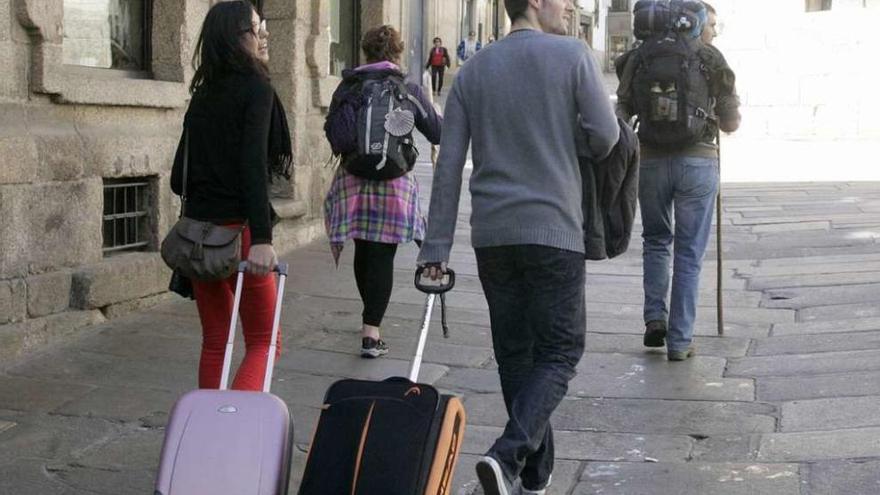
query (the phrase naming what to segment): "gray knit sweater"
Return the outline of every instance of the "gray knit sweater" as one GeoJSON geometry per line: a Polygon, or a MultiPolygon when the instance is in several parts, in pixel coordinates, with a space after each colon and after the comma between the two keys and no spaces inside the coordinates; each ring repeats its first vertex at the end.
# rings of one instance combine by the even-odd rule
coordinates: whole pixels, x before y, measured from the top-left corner
{"type": "Polygon", "coordinates": [[[586,152],[596,159],[605,158],[617,141],[619,129],[599,68],[588,46],[581,40],[529,30],[518,30],[481,50],[460,69],[447,100],[439,157],[433,180],[427,235],[419,256],[419,262],[447,261],[452,246],[468,144],[472,144],[473,172],[470,180],[472,244],[475,248],[509,245],[533,244],[584,253],[581,177],[577,158],[576,139],[578,132],[586,135],[586,152]]]}

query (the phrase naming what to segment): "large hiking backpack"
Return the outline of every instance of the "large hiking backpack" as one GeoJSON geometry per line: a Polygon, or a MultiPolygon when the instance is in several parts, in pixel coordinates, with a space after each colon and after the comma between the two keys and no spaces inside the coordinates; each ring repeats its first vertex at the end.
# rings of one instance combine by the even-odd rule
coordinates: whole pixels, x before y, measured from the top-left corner
{"type": "Polygon", "coordinates": [[[342,155],[341,165],[351,174],[373,180],[387,180],[397,178],[412,170],[418,155],[412,134],[415,125],[416,111],[425,116],[425,110],[417,99],[411,95],[399,74],[382,71],[350,75],[343,84],[347,84],[328,114],[324,129],[334,154],[342,155]]]}
{"type": "Polygon", "coordinates": [[[700,1],[692,0],[638,0],[635,4],[633,10],[633,26],[634,36],[641,41],[655,36],[664,34],[669,31],[682,32],[691,31],[698,25],[701,12],[705,10],[705,6],[700,1]]]}
{"type": "Polygon", "coordinates": [[[697,39],[693,39],[683,33],[670,32],[647,39],[631,55],[636,59],[629,62],[636,64],[632,82],[632,101],[638,120],[638,134],[640,141],[659,148],[676,149],[699,142],[705,137],[708,124],[714,113],[714,100],[710,95],[709,73],[700,54],[703,44],[697,39]]]}

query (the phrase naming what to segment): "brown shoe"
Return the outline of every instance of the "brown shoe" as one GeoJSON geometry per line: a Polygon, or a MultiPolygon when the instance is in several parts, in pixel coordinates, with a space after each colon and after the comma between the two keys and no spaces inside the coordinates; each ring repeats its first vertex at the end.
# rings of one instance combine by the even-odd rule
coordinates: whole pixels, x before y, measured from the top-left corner
{"type": "Polygon", "coordinates": [[[663,347],[665,344],[665,338],[667,331],[667,326],[666,321],[658,320],[647,321],[643,342],[644,346],[649,347],[663,347]]]}
{"type": "Polygon", "coordinates": [[[684,361],[696,354],[695,348],[692,346],[682,351],[668,351],[667,355],[668,361],[684,361]]]}

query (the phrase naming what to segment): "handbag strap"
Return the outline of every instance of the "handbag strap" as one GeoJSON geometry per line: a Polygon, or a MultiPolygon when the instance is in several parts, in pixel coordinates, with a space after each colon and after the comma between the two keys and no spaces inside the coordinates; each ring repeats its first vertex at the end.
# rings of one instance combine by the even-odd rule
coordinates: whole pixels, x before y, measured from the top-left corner
{"type": "Polygon", "coordinates": [[[182,218],[185,213],[185,206],[187,198],[188,171],[189,153],[189,131],[185,127],[184,140],[184,147],[182,185],[180,217],[182,218]]]}

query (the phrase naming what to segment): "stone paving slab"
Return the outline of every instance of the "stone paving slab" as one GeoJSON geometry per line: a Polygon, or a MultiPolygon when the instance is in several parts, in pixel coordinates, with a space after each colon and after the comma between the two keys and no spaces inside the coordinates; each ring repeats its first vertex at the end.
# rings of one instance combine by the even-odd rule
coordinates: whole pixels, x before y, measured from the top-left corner
{"type": "MultiPolygon", "coordinates": [[[[33,459],[21,458],[6,464],[0,463],[0,493],[12,495],[25,494],[54,495],[74,495],[78,492],[57,478],[53,473],[47,472],[41,462],[33,459]]],[[[91,491],[87,493],[98,493],[91,491]]]]}
{"type": "Polygon", "coordinates": [[[757,394],[757,399],[761,401],[783,401],[803,399],[874,395],[880,395],[880,371],[866,371],[862,372],[839,373],[810,376],[760,377],[756,380],[757,394]]]}
{"type": "MultiPolygon", "coordinates": [[[[738,308],[725,314],[725,322],[746,324],[757,323],[795,322],[795,311],[784,309],[750,308],[738,308]]],[[[639,304],[624,304],[602,303],[587,301],[587,317],[615,318],[643,320],[643,306],[639,304]]],[[[715,312],[708,308],[702,308],[698,313],[703,323],[717,321],[715,312]]]]}
{"type": "Polygon", "coordinates": [[[34,412],[49,412],[67,403],[83,396],[94,390],[93,386],[83,385],[73,381],[54,381],[22,377],[0,375],[0,408],[10,410],[34,412]]]}
{"type": "Polygon", "coordinates": [[[880,457],[880,428],[860,428],[830,431],[767,434],[762,437],[758,455],[759,462],[801,462],[842,459],[875,458],[880,457]]]}
{"type": "Polygon", "coordinates": [[[798,464],[713,464],[695,463],[681,464],[659,463],[601,463],[591,462],[586,464],[581,481],[571,494],[576,495],[600,494],[607,495],[665,495],[670,494],[687,495],[802,495],[798,464]]]}
{"type": "Polygon", "coordinates": [[[791,355],[737,358],[731,359],[728,368],[728,376],[746,376],[750,377],[771,376],[801,376],[809,374],[825,374],[829,373],[880,370],[880,350],[856,351],[826,353],[818,360],[815,354],[803,354],[791,355]]]}
{"type": "MultiPolygon", "coordinates": [[[[597,333],[589,332],[586,336],[586,351],[590,353],[626,353],[643,355],[647,353],[654,354],[661,354],[666,353],[664,349],[649,351],[642,345],[642,339],[632,335],[597,333]]],[[[750,348],[751,340],[747,338],[732,337],[696,336],[693,342],[701,356],[736,357],[744,357],[750,348]]]]}
{"type": "Polygon", "coordinates": [[[870,318],[848,319],[831,320],[807,322],[787,323],[778,323],[773,325],[772,336],[807,335],[814,335],[840,333],[880,331],[880,318],[872,317],[870,318]]]}
{"type": "MultiPolygon", "coordinates": [[[[357,378],[371,380],[380,380],[393,376],[408,376],[410,361],[388,356],[377,360],[364,359],[358,356],[340,353],[298,349],[287,353],[285,358],[277,363],[277,369],[327,376],[357,378]]],[[[421,367],[419,382],[432,384],[448,372],[447,366],[425,363],[421,367]]]]}
{"type": "Polygon", "coordinates": [[[848,262],[797,263],[787,264],[773,264],[757,266],[751,266],[737,269],[736,273],[741,276],[756,277],[768,277],[783,276],[829,274],[868,272],[880,271],[880,261],[872,261],[859,259],[848,262]]]}
{"type": "Polygon", "coordinates": [[[754,401],[754,383],[747,379],[728,379],[722,377],[726,363],[724,359],[715,357],[697,356],[682,363],[669,362],[662,353],[637,356],[618,354],[586,353],[578,366],[578,375],[569,383],[569,394],[581,397],[631,398],[728,401],[754,401]]]}
{"type": "Polygon", "coordinates": [[[880,283],[880,271],[867,271],[855,273],[813,274],[807,275],[760,277],[754,277],[749,280],[748,290],[761,291],[770,289],[812,287],[820,287],[846,285],[875,284],[880,283]]]}
{"type": "MultiPolygon", "coordinates": [[[[654,458],[664,462],[685,462],[690,452],[693,440],[687,436],[622,434],[614,433],[571,431],[554,428],[554,446],[557,459],[581,460],[636,461],[643,461],[647,458],[654,458]]],[[[481,455],[492,445],[495,439],[501,435],[503,428],[491,426],[470,426],[467,431],[462,449],[462,453],[481,455]]]]}
{"type": "MultiPolygon", "coordinates": [[[[489,348],[447,343],[441,340],[433,342],[424,349],[423,362],[459,367],[479,367],[488,362],[492,356],[492,352],[489,348]]],[[[334,352],[342,352],[353,355],[359,355],[360,344],[358,335],[330,335],[306,346],[306,348],[334,352]]],[[[417,344],[417,331],[411,331],[405,338],[383,335],[383,339],[396,354],[402,354],[401,358],[414,355],[417,344]]],[[[443,334],[440,330],[441,324],[436,323],[437,333],[443,334]]]]}
{"type": "Polygon", "coordinates": [[[781,415],[780,431],[785,432],[836,430],[851,428],[880,427],[880,396],[868,396],[866,397],[852,397],[794,401],[782,404],[781,415]]]}
{"type": "Polygon", "coordinates": [[[808,465],[809,495],[839,495],[844,489],[847,495],[875,495],[880,493],[880,461],[853,461],[849,462],[820,462],[808,465]]]}
{"type": "MultiPolygon", "coordinates": [[[[616,318],[587,316],[587,328],[588,332],[608,334],[617,334],[637,336],[635,340],[640,342],[645,330],[643,318],[616,318]]],[[[758,338],[767,337],[773,324],[761,323],[734,323],[725,317],[724,323],[725,337],[742,338],[758,338]]],[[[714,314],[706,314],[715,312],[708,309],[698,309],[698,316],[694,330],[696,336],[708,336],[717,337],[717,320],[714,314]]]]}
{"type": "Polygon", "coordinates": [[[797,315],[797,321],[807,322],[814,321],[822,321],[846,319],[853,320],[858,320],[869,318],[880,317],[880,306],[875,303],[855,303],[853,304],[842,304],[827,306],[816,306],[798,310],[797,315]]]}
{"type": "Polygon", "coordinates": [[[865,303],[880,301],[880,284],[867,284],[847,285],[774,289],[764,291],[764,299],[760,306],[770,308],[780,308],[801,309],[820,306],[828,306],[838,304],[865,303]]]}
{"type": "Polygon", "coordinates": [[[880,349],[880,331],[863,331],[865,332],[826,334],[813,335],[810,339],[804,339],[802,335],[775,336],[758,342],[750,355],[756,356],[767,356],[791,354],[800,354],[830,352],[880,349]]]}
{"type": "MultiPolygon", "coordinates": [[[[772,432],[776,430],[776,408],[766,404],[731,402],[686,401],[635,399],[595,399],[565,398],[555,413],[552,420],[554,427],[562,430],[663,435],[694,435],[700,437],[751,433],[772,432]]],[[[489,426],[505,424],[507,419],[501,394],[466,394],[465,403],[470,424],[489,426]]]]}

